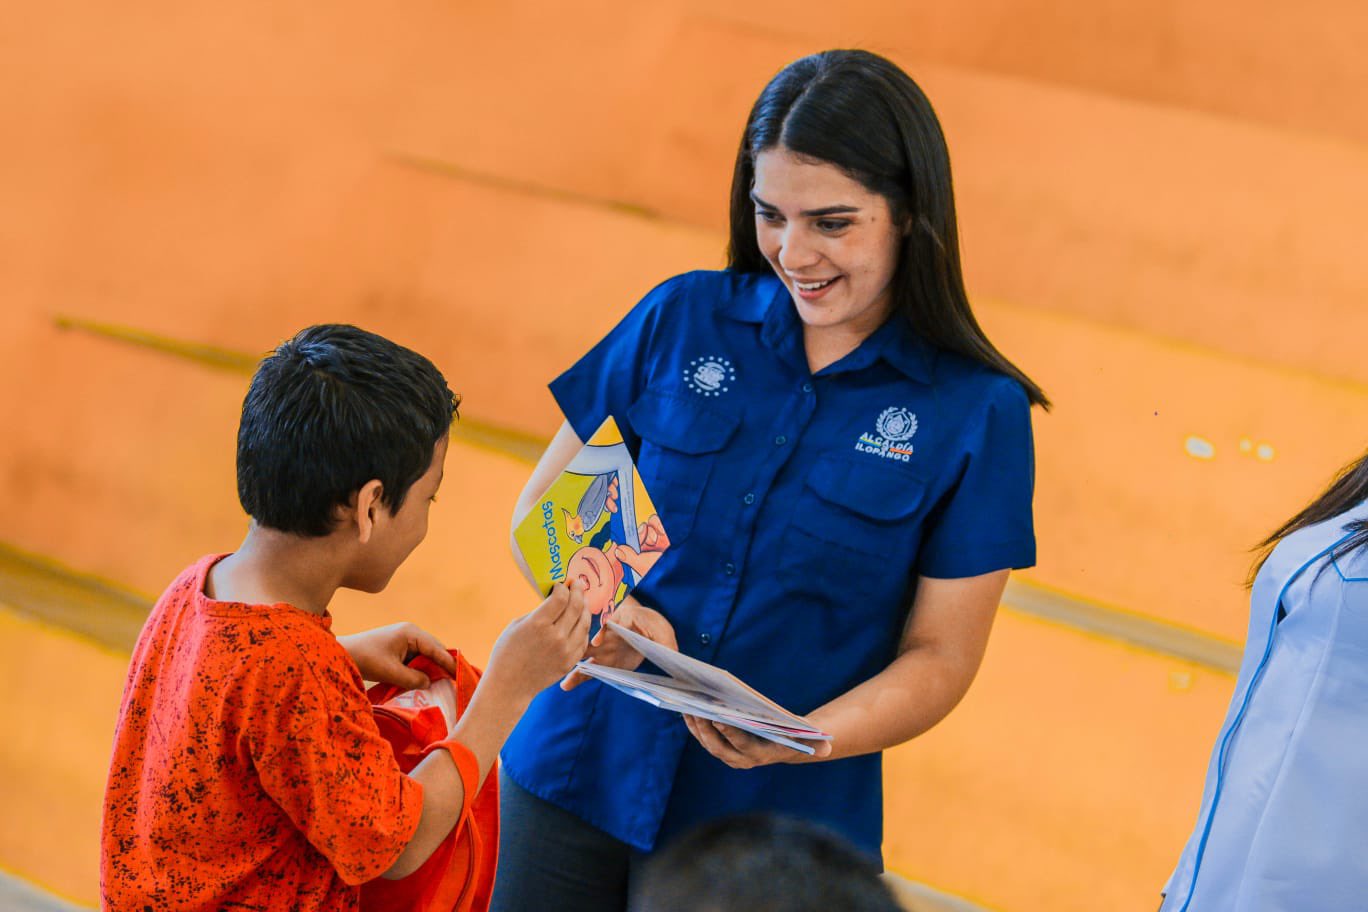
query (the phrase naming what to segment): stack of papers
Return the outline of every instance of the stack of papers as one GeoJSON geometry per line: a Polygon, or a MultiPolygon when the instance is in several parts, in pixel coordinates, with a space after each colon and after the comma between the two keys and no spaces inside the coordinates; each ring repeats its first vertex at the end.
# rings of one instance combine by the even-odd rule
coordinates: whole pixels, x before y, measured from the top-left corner
{"type": "Polygon", "coordinates": [[[637,672],[596,665],[591,660],[578,663],[577,670],[631,696],[661,708],[723,723],[809,755],[814,754],[814,748],[803,741],[830,741],[832,736],[819,730],[806,719],[789,712],[724,670],[668,648],[609,620],[605,623],[666,674],[662,675],[637,672]]]}

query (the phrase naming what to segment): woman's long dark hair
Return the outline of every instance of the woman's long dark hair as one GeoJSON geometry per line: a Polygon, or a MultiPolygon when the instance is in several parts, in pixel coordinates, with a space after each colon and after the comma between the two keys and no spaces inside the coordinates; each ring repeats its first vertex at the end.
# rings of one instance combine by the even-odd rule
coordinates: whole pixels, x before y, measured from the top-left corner
{"type": "Polygon", "coordinates": [[[738,152],[732,186],[728,267],[739,272],[769,273],[772,269],[758,247],[752,191],[756,155],[779,146],[803,157],[830,163],[888,201],[894,220],[908,227],[893,284],[894,309],[905,316],[918,334],[934,345],[969,357],[1021,382],[1032,404],[1050,407],[1044,392],[990,343],[972,313],[963,283],[948,150],[937,117],[921,89],[898,66],[873,53],[855,50],[830,50],[794,61],[771,80],[752,108],[738,152]]]}
{"type": "MultiPolygon", "coordinates": [[[[1308,506],[1288,520],[1256,546],[1257,557],[1247,580],[1247,585],[1252,585],[1254,578],[1275,547],[1282,539],[1296,531],[1328,520],[1368,500],[1368,453],[1340,470],[1326,490],[1308,506]]],[[[1338,557],[1368,544],[1368,519],[1345,524],[1345,531],[1353,533],[1349,539],[1336,548],[1333,556],[1338,557]]]]}

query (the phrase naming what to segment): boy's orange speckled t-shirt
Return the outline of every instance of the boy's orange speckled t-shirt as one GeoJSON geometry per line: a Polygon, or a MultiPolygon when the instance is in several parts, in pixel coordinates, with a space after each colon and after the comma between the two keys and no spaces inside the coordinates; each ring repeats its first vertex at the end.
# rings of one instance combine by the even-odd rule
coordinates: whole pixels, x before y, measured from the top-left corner
{"type": "Polygon", "coordinates": [[[203,594],[206,572],[221,556],[207,556],[185,571],[160,598],[138,638],[123,696],[105,800],[102,834],[101,889],[104,909],[143,912],[206,910],[352,910],[358,906],[358,885],[391,868],[415,832],[421,814],[422,786],[400,772],[392,750],[377,729],[359,672],[330,630],[331,617],[314,615],[285,604],[253,605],[214,601],[203,594]]]}

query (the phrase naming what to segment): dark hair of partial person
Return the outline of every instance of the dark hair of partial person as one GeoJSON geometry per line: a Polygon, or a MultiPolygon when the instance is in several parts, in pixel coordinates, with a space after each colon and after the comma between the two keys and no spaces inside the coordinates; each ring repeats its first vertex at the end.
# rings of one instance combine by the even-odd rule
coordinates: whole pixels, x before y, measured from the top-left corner
{"type": "Polygon", "coordinates": [[[758,247],[752,191],[756,156],[780,147],[802,158],[835,165],[855,181],[888,201],[894,221],[907,227],[893,283],[894,309],[908,319],[917,333],[933,345],[967,356],[1019,381],[1033,404],[1050,408],[1043,390],[992,345],[974,317],[964,286],[948,149],[938,120],[925,94],[907,74],[885,58],[860,50],[831,50],[798,59],[773,77],[752,107],[736,158],[731,194],[728,268],[741,272],[767,273],[772,269],[758,247]]]}
{"type": "MultiPolygon", "coordinates": [[[[1368,500],[1368,452],[1340,470],[1326,489],[1307,506],[1287,521],[1256,546],[1257,558],[1245,582],[1251,586],[1256,575],[1278,543],[1293,532],[1323,522],[1343,513],[1368,500]]],[[[1340,557],[1368,544],[1368,521],[1360,520],[1345,524],[1344,529],[1351,536],[1334,550],[1333,557],[1340,557]]]]}
{"type": "Polygon", "coordinates": [[[324,536],[333,530],[336,507],[347,504],[362,486],[377,478],[382,483],[381,501],[393,514],[399,511],[410,488],[430,468],[436,443],[449,432],[459,401],[438,369],[424,356],[371,332],[341,323],[310,326],[279,346],[258,365],[243,403],[237,449],[237,489],[243,509],[262,526],[307,537],[324,536]]]}
{"type": "Polygon", "coordinates": [[[880,877],[878,866],[837,834],[807,821],[771,815],[748,815],[721,819],[698,827],[650,859],[636,887],[630,907],[637,912],[827,912],[901,912],[901,907],[880,877]]]}

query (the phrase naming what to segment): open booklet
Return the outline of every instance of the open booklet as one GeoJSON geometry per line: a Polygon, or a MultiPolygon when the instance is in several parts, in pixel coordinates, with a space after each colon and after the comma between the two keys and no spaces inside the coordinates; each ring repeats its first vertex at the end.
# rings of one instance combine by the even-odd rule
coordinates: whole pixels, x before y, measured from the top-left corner
{"type": "Polygon", "coordinates": [[[662,708],[722,722],[811,755],[815,750],[800,740],[830,740],[806,720],[787,711],[721,669],[662,646],[611,621],[611,612],[670,547],[667,533],[638,474],[616,422],[610,417],[600,426],[514,530],[517,545],[541,592],[547,593],[555,582],[581,581],[589,607],[666,674],[661,675],[627,671],[581,661],[579,670],[625,693],[662,708]]]}
{"type": "Polygon", "coordinates": [[[814,754],[814,748],[802,741],[830,741],[832,736],[819,730],[804,718],[789,712],[724,670],[666,647],[609,620],[607,626],[627,640],[630,645],[667,674],[663,675],[630,671],[598,665],[588,660],[577,664],[578,670],[627,694],[661,708],[724,723],[806,754],[814,754]]]}

